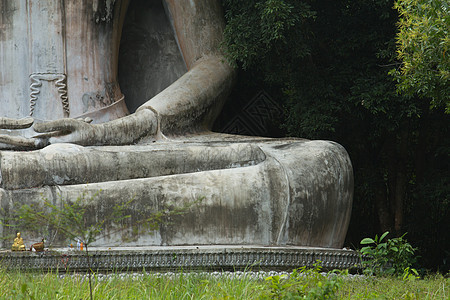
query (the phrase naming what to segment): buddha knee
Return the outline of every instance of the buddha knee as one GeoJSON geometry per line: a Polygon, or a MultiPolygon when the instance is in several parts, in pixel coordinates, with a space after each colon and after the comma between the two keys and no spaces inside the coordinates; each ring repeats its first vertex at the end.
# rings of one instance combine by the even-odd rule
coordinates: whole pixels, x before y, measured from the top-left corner
{"type": "Polygon", "coordinates": [[[353,192],[353,175],[352,166],[347,153],[343,147],[336,143],[324,141],[300,141],[284,143],[282,140],[277,143],[270,144],[262,147],[267,156],[271,157],[279,163],[289,185],[289,198],[284,206],[287,211],[283,217],[283,229],[278,240],[288,244],[298,244],[300,240],[302,245],[330,247],[341,247],[344,241],[349,222],[351,212],[353,192]]]}

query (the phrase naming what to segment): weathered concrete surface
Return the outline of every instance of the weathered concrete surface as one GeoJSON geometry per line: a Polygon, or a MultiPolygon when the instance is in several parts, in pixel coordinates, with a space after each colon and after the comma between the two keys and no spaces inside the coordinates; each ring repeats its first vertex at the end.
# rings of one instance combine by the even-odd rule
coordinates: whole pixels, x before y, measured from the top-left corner
{"type": "Polygon", "coordinates": [[[220,44],[223,39],[223,32],[225,25],[223,17],[223,13],[220,1],[200,0],[190,1],[192,0],[165,0],[177,37],[181,51],[188,69],[191,69],[196,63],[200,59],[206,55],[218,55],[220,52],[220,44]]]}
{"type": "Polygon", "coordinates": [[[122,117],[128,113],[117,80],[117,61],[122,22],[129,0],[94,0],[64,1],[18,0],[16,1],[1,1],[0,63],[0,117],[21,118],[30,115],[39,120],[53,120],[65,117],[78,117],[92,114],[95,122],[103,122],[122,117]],[[100,109],[102,114],[96,114],[100,109]]]}
{"type": "MultiPolygon", "coordinates": [[[[0,189],[1,207],[7,212],[20,203],[39,203],[44,197],[56,203],[62,199],[75,199],[84,193],[87,199],[101,190],[99,197],[91,203],[92,220],[98,220],[110,214],[113,206],[122,201],[134,199],[131,222],[136,222],[154,212],[179,207],[204,197],[200,203],[194,205],[180,216],[172,216],[169,223],[162,223],[154,233],[135,237],[132,242],[121,241],[121,236],[109,235],[108,229],[98,244],[123,245],[168,245],[223,244],[298,245],[338,248],[342,246],[348,225],[351,208],[353,186],[352,167],[345,150],[337,144],[323,141],[288,140],[270,140],[224,146],[224,143],[190,144],[173,142],[169,148],[149,145],[141,147],[142,155],[157,158],[166,151],[165,164],[176,165],[178,174],[185,168],[189,173],[133,179],[123,180],[127,177],[136,178],[132,171],[133,166],[139,174],[145,174],[138,169],[153,166],[137,160],[126,159],[130,171],[125,170],[121,180],[95,183],[98,178],[94,172],[86,171],[86,167],[109,173],[93,162],[101,159],[97,152],[104,152],[105,157],[128,152],[128,146],[121,152],[119,147],[88,149],[75,147],[74,151],[84,153],[76,166],[68,162],[75,170],[66,173],[62,180],[70,183],[83,175],[91,183],[79,185],[57,185],[16,190],[0,189]],[[218,157],[217,166],[211,165],[213,160],[208,153],[218,157]],[[198,170],[189,170],[189,165],[194,160],[198,170]]],[[[59,180],[59,175],[52,178],[49,166],[60,166],[66,154],[60,152],[55,148],[29,153],[42,163],[39,167],[46,180],[59,180]],[[51,155],[51,160],[42,160],[46,155],[51,155]]],[[[21,230],[28,236],[38,236],[43,233],[21,230]]],[[[5,161],[2,156],[2,175],[5,161]]],[[[113,228],[113,224],[106,224],[108,228],[113,228]]],[[[156,172],[165,172],[163,168],[156,172]]],[[[59,151],[65,150],[62,145],[59,151]]],[[[14,182],[21,183],[17,178],[14,182]]]]}

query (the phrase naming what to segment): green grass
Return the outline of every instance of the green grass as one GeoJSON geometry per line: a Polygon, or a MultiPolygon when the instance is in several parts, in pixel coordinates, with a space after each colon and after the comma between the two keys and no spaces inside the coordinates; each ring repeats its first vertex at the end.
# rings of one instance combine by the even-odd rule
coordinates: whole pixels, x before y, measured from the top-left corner
{"type": "MultiPolygon", "coordinates": [[[[181,273],[171,278],[149,274],[134,279],[130,278],[122,279],[118,275],[106,280],[94,280],[93,287],[94,299],[248,299],[260,295],[261,283],[245,279],[241,280],[235,279],[216,279],[211,276],[181,273]]],[[[0,271],[0,299],[89,299],[89,287],[87,278],[72,276],[60,278],[55,274],[45,274],[15,273],[0,271]]]]}
{"type": "MultiPolygon", "coordinates": [[[[285,299],[275,297],[301,296],[310,299],[325,299],[318,296],[326,287],[326,283],[331,280],[313,271],[300,276],[294,280],[279,278],[279,285],[275,285],[273,280],[256,280],[249,277],[229,279],[222,277],[218,278],[210,275],[190,273],[186,274],[179,273],[175,276],[158,276],[154,274],[148,274],[133,278],[128,277],[124,279],[117,275],[105,280],[94,280],[93,291],[95,299],[272,299],[285,299]],[[277,292],[275,286],[282,287],[277,292]]],[[[380,278],[376,277],[352,279],[337,279],[338,284],[334,294],[336,297],[330,299],[450,299],[450,279],[439,275],[435,275],[423,279],[411,281],[390,277],[380,278]]],[[[60,279],[57,274],[23,273],[0,271],[0,299],[89,299],[89,290],[88,281],[76,276],[68,276],[60,279]]]]}
{"type": "Polygon", "coordinates": [[[377,277],[360,280],[354,280],[350,282],[344,282],[338,293],[338,299],[450,299],[450,279],[439,275],[433,275],[420,280],[410,281],[392,277],[377,277]]]}

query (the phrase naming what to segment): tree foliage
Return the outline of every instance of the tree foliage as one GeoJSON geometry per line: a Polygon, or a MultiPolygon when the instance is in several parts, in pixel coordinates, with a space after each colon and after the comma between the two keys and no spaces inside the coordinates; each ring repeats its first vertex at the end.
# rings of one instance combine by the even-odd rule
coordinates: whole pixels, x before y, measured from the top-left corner
{"type": "Polygon", "coordinates": [[[348,243],[358,244],[362,237],[388,231],[398,235],[406,231],[410,232],[410,238],[422,251],[434,251],[433,264],[440,264],[445,254],[436,244],[439,238],[444,242],[449,242],[443,231],[445,220],[439,217],[450,209],[446,187],[437,184],[436,177],[449,183],[450,129],[448,117],[441,108],[430,110],[429,100],[397,93],[396,83],[388,73],[394,66],[398,66],[396,38],[399,16],[393,8],[394,0],[363,0],[359,1],[341,0],[305,0],[301,1],[277,0],[286,4],[277,6],[286,11],[275,14],[289,17],[281,18],[282,38],[264,40],[264,36],[276,36],[275,32],[262,34],[263,29],[270,31],[273,26],[263,27],[261,24],[267,0],[237,1],[224,0],[227,21],[226,40],[229,57],[241,68],[236,93],[243,94],[250,89],[265,89],[286,108],[283,126],[288,135],[307,138],[331,139],[340,143],[347,149],[353,164],[355,177],[355,193],[353,205],[353,213],[348,236],[348,243]],[[423,205],[431,207],[426,218],[418,217],[427,210],[419,210],[423,205]],[[421,228],[419,236],[409,228],[421,228]],[[422,243],[425,236],[434,242],[422,243]],[[435,193],[429,193],[431,185],[437,189],[435,193]],[[291,15],[302,11],[296,19],[291,15]],[[439,227],[433,226],[434,222],[440,223],[439,227]]]}
{"type": "Polygon", "coordinates": [[[446,0],[399,0],[395,2],[395,7],[399,12],[400,16],[398,24],[399,30],[397,36],[397,57],[402,63],[399,70],[393,70],[393,74],[397,76],[399,82],[398,87],[399,91],[408,95],[417,94],[422,97],[431,98],[432,105],[436,107],[441,107],[446,106],[446,112],[450,114],[450,60],[448,51],[450,47],[450,3],[446,0]]]}
{"type": "Polygon", "coordinates": [[[308,55],[308,49],[303,46],[304,32],[301,26],[305,19],[311,18],[314,14],[306,3],[293,0],[250,0],[246,1],[234,0],[224,0],[224,4],[226,8],[226,18],[228,22],[224,32],[225,43],[229,60],[233,63],[238,63],[245,69],[255,66],[262,62],[266,64],[258,66],[262,67],[271,62],[270,56],[284,54],[284,48],[291,47],[301,56],[308,55]],[[293,41],[296,45],[291,45],[293,41]]]}

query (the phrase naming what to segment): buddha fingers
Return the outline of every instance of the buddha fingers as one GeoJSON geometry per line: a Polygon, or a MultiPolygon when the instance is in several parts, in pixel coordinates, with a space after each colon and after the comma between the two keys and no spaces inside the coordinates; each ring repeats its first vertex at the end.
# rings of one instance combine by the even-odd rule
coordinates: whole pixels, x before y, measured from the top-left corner
{"type": "Polygon", "coordinates": [[[42,141],[32,138],[25,138],[20,136],[16,136],[4,135],[0,134],[0,143],[3,143],[9,145],[27,148],[40,148],[44,146],[42,141]]]}
{"type": "Polygon", "coordinates": [[[34,123],[34,119],[30,117],[28,117],[20,119],[16,119],[4,117],[0,117],[0,129],[21,129],[28,128],[34,123]]]}

